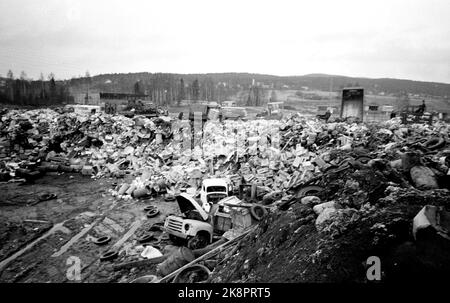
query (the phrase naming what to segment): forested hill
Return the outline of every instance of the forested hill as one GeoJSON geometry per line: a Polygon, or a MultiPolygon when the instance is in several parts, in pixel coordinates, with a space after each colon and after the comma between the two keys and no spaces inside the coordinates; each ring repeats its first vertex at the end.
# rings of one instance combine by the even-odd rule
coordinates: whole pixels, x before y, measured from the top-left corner
{"type": "MultiPolygon", "coordinates": [[[[169,88],[174,85],[179,85],[181,78],[186,86],[191,85],[197,79],[200,86],[213,86],[222,85],[230,89],[247,88],[254,82],[268,88],[283,89],[281,88],[300,89],[307,87],[312,90],[335,91],[347,86],[362,86],[369,92],[376,94],[384,92],[386,94],[397,94],[406,92],[426,96],[436,96],[446,98],[450,98],[450,84],[386,78],[375,79],[367,78],[358,78],[335,75],[313,74],[301,76],[278,76],[261,74],[239,73],[184,74],[175,74],[149,73],[146,72],[142,73],[112,74],[105,74],[93,76],[91,80],[91,87],[104,91],[132,92],[135,82],[140,81],[143,87],[165,87],[169,88]]],[[[78,86],[85,82],[85,78],[79,78],[70,80],[72,86],[78,86]]]]}

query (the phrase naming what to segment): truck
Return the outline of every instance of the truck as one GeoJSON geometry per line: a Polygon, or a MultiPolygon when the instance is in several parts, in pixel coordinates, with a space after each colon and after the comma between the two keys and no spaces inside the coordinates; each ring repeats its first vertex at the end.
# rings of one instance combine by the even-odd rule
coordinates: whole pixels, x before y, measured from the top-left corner
{"type": "Polygon", "coordinates": [[[203,180],[200,193],[200,201],[201,199],[203,209],[209,213],[211,206],[224,198],[228,197],[232,191],[232,185],[230,180],[225,178],[212,178],[203,180]]]}
{"type": "Polygon", "coordinates": [[[175,215],[170,215],[165,219],[164,228],[169,235],[170,239],[176,242],[180,239],[187,240],[187,248],[194,249],[203,248],[213,241],[213,227],[208,221],[209,215],[199,204],[193,197],[186,193],[182,193],[175,197],[182,215],[181,216],[175,215]]]}
{"type": "Polygon", "coordinates": [[[244,228],[253,224],[253,218],[259,221],[268,212],[260,205],[256,205],[244,203],[235,196],[226,197],[214,204],[213,203],[207,212],[194,197],[186,193],[175,196],[182,215],[169,215],[166,219],[164,225],[164,229],[168,234],[170,239],[175,242],[180,242],[181,240],[186,243],[187,247],[191,249],[200,249],[212,243],[215,234],[222,234],[234,227],[231,212],[231,208],[247,208],[251,210],[244,212],[239,215],[233,214],[237,223],[237,228],[244,228]]]}

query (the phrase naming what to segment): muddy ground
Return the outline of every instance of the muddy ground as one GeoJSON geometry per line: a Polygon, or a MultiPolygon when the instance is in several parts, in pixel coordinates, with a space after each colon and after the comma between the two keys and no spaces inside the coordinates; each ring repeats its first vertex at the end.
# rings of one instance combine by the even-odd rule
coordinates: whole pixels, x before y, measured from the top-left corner
{"type": "MultiPolygon", "coordinates": [[[[125,180],[121,179],[103,179],[97,180],[77,174],[46,175],[33,184],[7,183],[0,184],[0,282],[72,282],[67,274],[75,256],[80,259],[81,265],[81,280],[76,282],[124,282],[144,274],[155,274],[154,266],[114,272],[111,265],[126,261],[137,260],[141,257],[132,249],[139,245],[137,238],[145,233],[153,223],[163,222],[166,214],[179,212],[176,202],[166,202],[160,197],[143,200],[120,200],[111,196],[107,191],[125,180]],[[112,261],[100,261],[99,256],[104,252],[111,249],[119,250],[119,257],[112,261]],[[147,218],[143,210],[146,205],[156,205],[161,213],[153,218],[147,218]],[[102,236],[110,236],[112,240],[102,247],[92,241],[102,236]],[[39,196],[46,193],[56,194],[56,199],[39,202],[39,196]]],[[[167,239],[156,239],[159,244],[166,243],[167,239]]],[[[157,238],[162,235],[157,233],[157,238]]]]}

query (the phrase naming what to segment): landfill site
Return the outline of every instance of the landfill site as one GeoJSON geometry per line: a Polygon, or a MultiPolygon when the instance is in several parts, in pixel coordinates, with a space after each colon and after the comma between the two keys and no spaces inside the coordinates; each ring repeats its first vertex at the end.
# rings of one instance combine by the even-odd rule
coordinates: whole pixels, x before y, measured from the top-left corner
{"type": "Polygon", "coordinates": [[[333,1],[261,0],[194,1],[90,0],[0,0],[0,233],[0,285],[11,290],[12,298],[25,294],[35,301],[42,285],[62,289],[62,296],[44,286],[44,299],[88,298],[88,293],[75,288],[90,288],[103,302],[108,294],[128,302],[134,293],[154,302],[160,293],[163,301],[184,302],[276,302],[281,295],[303,300],[309,286],[314,303],[325,297],[366,300],[391,287],[406,301],[405,296],[429,296],[444,293],[450,277],[450,0],[333,1]]]}
{"type": "Polygon", "coordinates": [[[365,122],[358,118],[357,101],[347,102],[343,99],[341,116],[305,116],[299,111],[284,112],[279,118],[223,119],[219,110],[206,112],[188,111],[182,114],[167,113],[152,117],[136,114],[131,118],[119,113],[108,114],[103,111],[82,113],[62,108],[2,109],[0,123],[0,223],[0,282],[9,282],[200,283],[233,282],[351,282],[364,283],[372,279],[391,282],[442,277],[450,273],[450,162],[449,123],[436,118],[423,120],[424,112],[409,117],[403,116],[376,122],[365,122]],[[370,268],[380,262],[381,268],[370,268]]]}

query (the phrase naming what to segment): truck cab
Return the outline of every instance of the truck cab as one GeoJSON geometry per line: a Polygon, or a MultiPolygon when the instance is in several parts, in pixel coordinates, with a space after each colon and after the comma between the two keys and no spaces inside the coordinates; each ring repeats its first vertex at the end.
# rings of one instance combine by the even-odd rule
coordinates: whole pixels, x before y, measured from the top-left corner
{"type": "Polygon", "coordinates": [[[239,205],[242,201],[233,196],[227,197],[216,203],[212,204],[209,212],[205,211],[195,199],[189,194],[183,193],[175,197],[182,215],[169,215],[165,220],[164,229],[168,234],[170,238],[174,241],[182,240],[187,241],[187,247],[191,249],[197,249],[205,247],[212,242],[214,233],[218,234],[222,234],[233,227],[230,209],[227,205],[239,205]]]}
{"type": "Polygon", "coordinates": [[[176,196],[176,199],[182,214],[181,216],[175,215],[169,215],[166,219],[164,225],[165,230],[173,240],[180,239],[187,240],[187,246],[191,249],[195,249],[204,247],[211,243],[213,239],[213,227],[209,222],[209,215],[199,204],[193,197],[185,193],[176,196]]]}
{"type": "Polygon", "coordinates": [[[209,213],[212,205],[217,204],[217,202],[227,197],[231,194],[232,190],[231,180],[224,178],[212,178],[203,180],[200,193],[200,199],[202,203],[202,206],[205,211],[209,213]]]}

